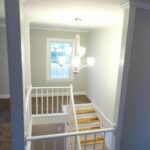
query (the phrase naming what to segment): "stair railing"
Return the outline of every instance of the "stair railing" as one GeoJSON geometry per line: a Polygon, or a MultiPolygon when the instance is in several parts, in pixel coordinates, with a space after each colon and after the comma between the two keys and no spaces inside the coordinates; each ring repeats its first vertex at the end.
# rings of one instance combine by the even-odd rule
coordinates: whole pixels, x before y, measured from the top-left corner
{"type": "Polygon", "coordinates": [[[70,86],[66,86],[64,87],[32,87],[32,103],[34,110],[33,108],[32,115],[35,116],[53,115],[61,115],[63,112],[62,106],[64,105],[68,105],[69,103],[69,92],[70,86]]]}
{"type": "MultiPolygon", "coordinates": [[[[25,105],[24,110],[24,126],[25,128],[24,135],[26,139],[28,136],[31,136],[32,124],[32,106],[31,101],[32,103],[31,99],[32,99],[31,93],[32,91],[32,87],[31,85],[27,88],[26,92],[25,97],[24,107],[25,105]]],[[[29,150],[31,146],[31,142],[27,142],[29,143],[25,144],[27,150],[29,150]]]]}
{"type": "MultiPolygon", "coordinates": [[[[85,138],[89,135],[93,135],[94,137],[94,141],[93,148],[91,149],[96,150],[96,145],[95,147],[96,141],[96,136],[100,134],[105,136],[103,137],[105,137],[107,133],[112,133],[114,132],[114,128],[106,128],[108,129],[103,129],[87,131],[74,132],[66,133],[54,134],[48,135],[32,136],[27,138],[27,142],[31,142],[32,140],[32,146],[31,150],[36,150],[37,148],[41,150],[47,150],[46,144],[47,145],[49,141],[47,140],[53,140],[53,145],[54,145],[52,149],[54,150],[58,150],[57,148],[59,145],[59,143],[57,143],[57,140],[61,138],[65,139],[64,140],[64,144],[62,148],[64,150],[70,150],[72,149],[67,149],[67,147],[66,142],[68,138],[74,137],[75,140],[74,145],[78,145],[76,144],[77,142],[77,137],[80,136],[84,136],[85,138]],[[40,145],[36,145],[36,142],[39,142],[39,140],[42,145],[40,149],[38,146],[40,145]]],[[[110,150],[105,147],[106,141],[104,141],[101,143],[102,147],[101,145],[101,150],[110,150]]],[[[83,149],[87,150],[86,149],[87,147],[87,143],[85,140],[85,146],[84,144],[83,149]]],[[[74,146],[74,150],[78,150],[78,147],[74,146]]]]}
{"type": "MultiPolygon", "coordinates": [[[[70,104],[69,108],[70,108],[69,112],[69,116],[70,118],[67,120],[70,121],[68,125],[71,130],[75,132],[79,132],[79,130],[77,121],[76,110],[74,100],[73,90],[73,86],[71,84],[70,87],[70,104]],[[72,115],[74,117],[71,117],[72,115]]],[[[68,141],[69,147],[70,145],[73,146],[69,148],[71,149],[75,149],[76,146],[78,150],[81,150],[80,139],[79,135],[78,137],[77,135],[74,139],[74,137],[69,139],[68,141]]]]}
{"type": "MultiPolygon", "coordinates": [[[[63,139],[63,145],[62,150],[77,150],[86,149],[88,145],[88,137],[90,136],[94,137],[93,140],[93,150],[96,150],[96,140],[99,136],[103,136],[104,140],[100,141],[101,149],[102,150],[110,150],[111,146],[111,139],[115,128],[110,126],[110,127],[105,128],[96,130],[84,131],[79,131],[78,125],[77,123],[77,119],[75,106],[73,93],[73,89],[72,84],[71,86],[65,87],[31,87],[28,91],[26,97],[28,97],[28,101],[26,105],[26,112],[24,113],[28,113],[28,109],[30,109],[30,117],[34,115],[38,115],[42,117],[42,116],[51,114],[56,116],[63,113],[63,108],[60,109],[59,105],[63,106],[64,105],[68,105],[70,109],[69,108],[69,113],[70,119],[73,123],[72,127],[74,131],[63,133],[47,135],[33,136],[31,134],[27,134],[26,140],[27,144],[31,142],[31,148],[26,150],[45,150],[49,149],[49,140],[52,140],[52,148],[50,149],[57,150],[61,148],[58,148],[60,144],[59,139],[63,139]],[[84,146],[83,143],[81,148],[81,140],[80,142],[81,137],[84,138],[84,146]],[[32,103],[35,107],[35,110],[32,111],[32,103]],[[41,143],[41,147],[39,149],[39,143],[41,143]],[[69,146],[70,142],[72,145],[72,147],[69,146]],[[109,149],[108,148],[109,145],[109,149]]],[[[26,122],[27,124],[28,122],[28,117],[25,118],[26,122]]]]}

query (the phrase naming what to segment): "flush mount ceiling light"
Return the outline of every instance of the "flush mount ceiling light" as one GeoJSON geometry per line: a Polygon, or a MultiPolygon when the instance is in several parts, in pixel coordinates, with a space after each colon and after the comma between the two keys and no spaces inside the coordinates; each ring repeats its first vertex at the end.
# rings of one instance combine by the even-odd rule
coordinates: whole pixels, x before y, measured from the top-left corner
{"type": "MultiPolygon", "coordinates": [[[[85,47],[81,47],[80,44],[80,35],[78,31],[77,32],[75,36],[75,40],[74,38],[75,44],[74,49],[72,53],[70,64],[66,64],[66,60],[64,56],[60,56],[58,60],[58,61],[60,65],[60,66],[64,67],[62,66],[68,66],[72,69],[73,73],[77,74],[81,69],[86,67],[90,67],[94,66],[95,62],[95,59],[92,57],[87,57],[86,59],[86,63],[83,63],[82,61],[84,54],[85,56],[86,49],[85,47]]],[[[82,21],[81,18],[75,18],[76,23],[79,25],[80,22],[82,21]]]]}

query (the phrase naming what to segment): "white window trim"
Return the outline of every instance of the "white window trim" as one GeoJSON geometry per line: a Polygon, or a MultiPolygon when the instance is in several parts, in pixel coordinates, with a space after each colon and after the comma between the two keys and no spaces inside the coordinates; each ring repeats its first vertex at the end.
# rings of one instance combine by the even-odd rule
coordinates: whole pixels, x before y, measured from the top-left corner
{"type": "Polygon", "coordinates": [[[49,43],[52,41],[58,41],[62,42],[60,41],[65,42],[71,42],[74,49],[75,43],[74,39],[67,39],[53,38],[47,38],[46,43],[46,81],[53,82],[61,82],[68,81],[68,82],[73,80],[73,75],[72,71],[71,74],[69,78],[65,79],[64,78],[60,79],[54,79],[49,76],[49,71],[51,70],[50,65],[51,65],[49,59],[49,43]]]}

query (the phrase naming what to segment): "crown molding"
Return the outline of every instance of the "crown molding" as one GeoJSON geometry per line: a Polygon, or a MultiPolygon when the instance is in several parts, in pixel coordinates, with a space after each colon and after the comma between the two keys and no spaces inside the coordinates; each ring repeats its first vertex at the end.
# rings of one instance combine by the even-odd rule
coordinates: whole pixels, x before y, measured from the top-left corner
{"type": "Polygon", "coordinates": [[[38,26],[30,25],[30,29],[43,30],[50,30],[54,31],[52,30],[57,31],[71,32],[78,32],[76,31],[83,33],[81,32],[86,33],[90,32],[88,31],[90,30],[83,30],[71,29],[67,28],[69,29],[65,28],[58,28],[48,27],[38,26]]]}
{"type": "Polygon", "coordinates": [[[145,1],[141,0],[121,0],[120,5],[123,9],[130,8],[131,7],[145,9],[150,9],[150,2],[145,1]]]}
{"type": "Polygon", "coordinates": [[[130,7],[130,1],[128,0],[121,0],[120,3],[121,8],[125,9],[130,7]]]}

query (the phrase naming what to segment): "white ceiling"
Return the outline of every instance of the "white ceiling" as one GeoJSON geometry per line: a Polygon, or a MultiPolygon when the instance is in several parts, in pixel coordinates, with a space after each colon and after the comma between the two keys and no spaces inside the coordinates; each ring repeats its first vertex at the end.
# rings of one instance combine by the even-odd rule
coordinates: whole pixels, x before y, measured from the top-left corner
{"type": "MultiPolygon", "coordinates": [[[[87,29],[92,28],[96,28],[108,25],[117,23],[122,21],[123,14],[123,10],[120,8],[119,4],[119,0],[26,0],[24,3],[25,18],[28,20],[35,26],[54,27],[59,27],[68,28],[68,26],[72,28],[85,28],[87,29]],[[79,26],[77,24],[74,19],[76,19],[74,18],[78,17],[82,19],[82,21],[79,26]]],[[[0,20],[4,19],[5,15],[4,6],[4,0],[0,0],[0,20]]]]}
{"type": "Polygon", "coordinates": [[[96,28],[108,25],[117,23],[122,21],[123,11],[120,7],[119,4],[119,0],[27,0],[24,4],[25,16],[32,24],[37,25],[49,26],[58,27],[69,27],[67,26],[74,28],[78,26],[74,19],[74,18],[78,17],[82,19],[82,21],[80,24],[80,28],[96,28]]]}

